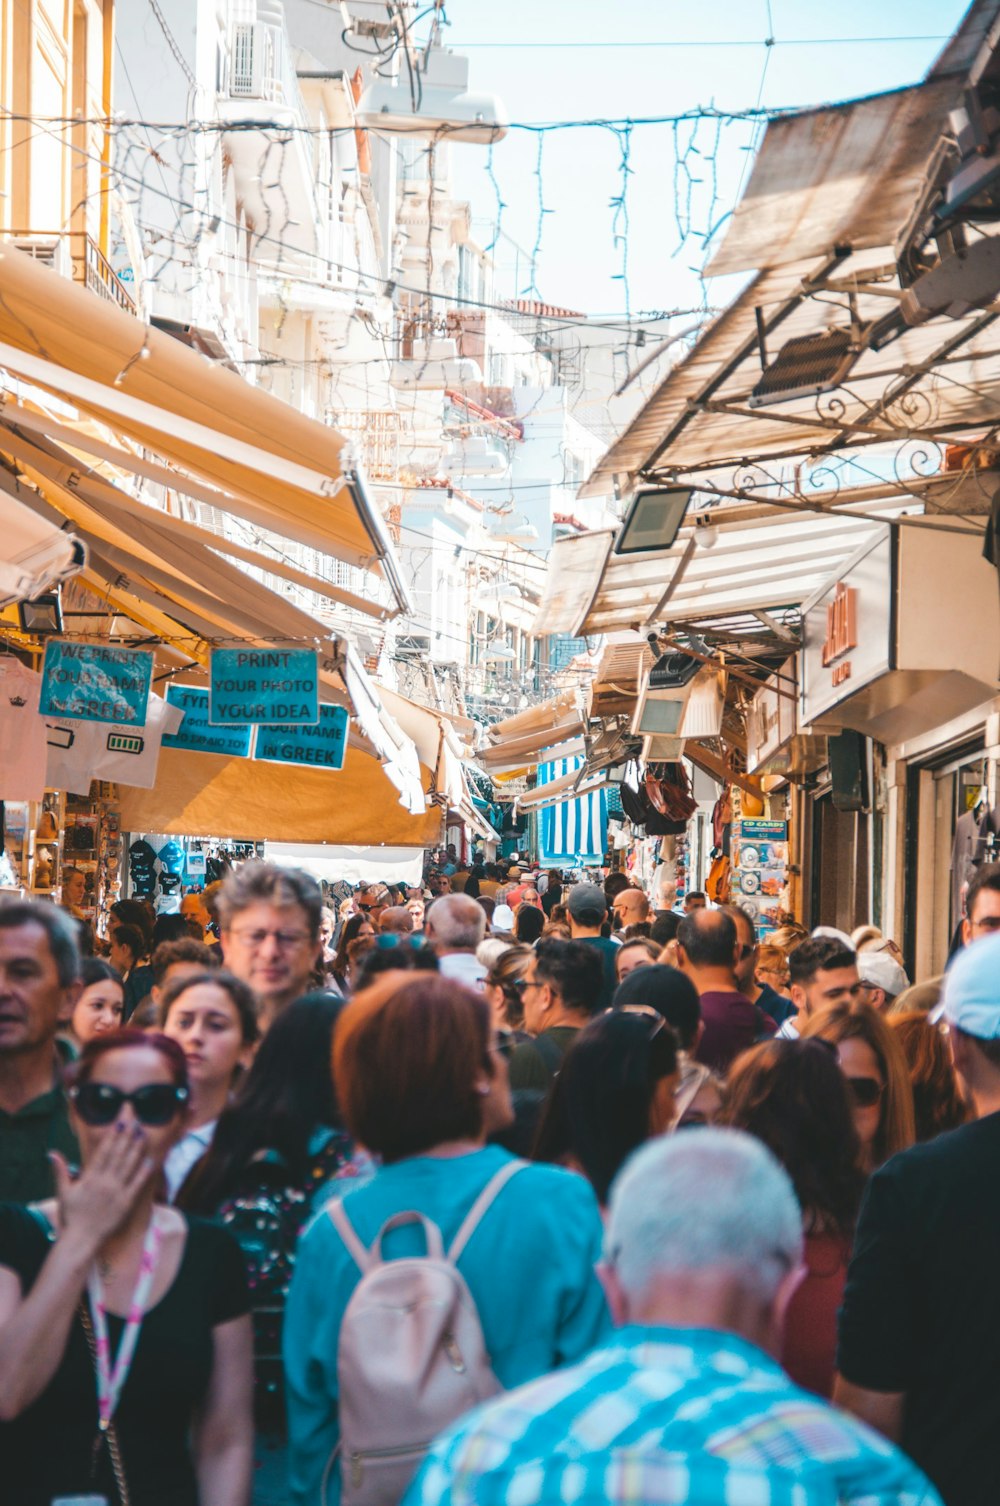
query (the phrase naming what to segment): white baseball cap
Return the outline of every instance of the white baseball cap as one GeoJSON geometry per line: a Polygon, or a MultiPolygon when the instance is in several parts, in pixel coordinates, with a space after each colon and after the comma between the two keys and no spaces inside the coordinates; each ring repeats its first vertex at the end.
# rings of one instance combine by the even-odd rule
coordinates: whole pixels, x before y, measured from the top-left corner
{"type": "Polygon", "coordinates": [[[883,989],[887,996],[894,998],[909,986],[909,980],[903,968],[885,951],[865,951],[857,955],[857,966],[860,979],[865,983],[883,989]]]}
{"type": "Polygon", "coordinates": [[[942,1001],[928,1016],[932,1024],[943,1018],[950,1025],[982,1041],[1000,1039],[1000,935],[992,935],[971,943],[961,950],[946,973],[944,979],[942,1001]]]}

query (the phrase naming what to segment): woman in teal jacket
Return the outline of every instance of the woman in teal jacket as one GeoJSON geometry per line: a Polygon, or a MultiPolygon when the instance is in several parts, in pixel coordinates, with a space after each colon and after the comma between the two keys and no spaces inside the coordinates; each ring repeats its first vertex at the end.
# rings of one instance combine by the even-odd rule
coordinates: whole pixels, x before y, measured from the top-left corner
{"type": "MultiPolygon", "coordinates": [[[[505,1060],[494,1047],[484,998],[438,976],[393,974],[357,996],[339,1019],[334,1046],[334,1076],[348,1129],[383,1164],[372,1180],[347,1192],[341,1205],[358,1240],[369,1248],[388,1219],[400,1212],[416,1210],[438,1227],[447,1250],[478,1196],[511,1157],[502,1149],[484,1144],[486,1134],[511,1119],[505,1060]]],[[[601,1248],[602,1224],[595,1196],[584,1178],[552,1166],[528,1165],[509,1178],[485,1212],[457,1263],[476,1305],[489,1357],[499,1385],[510,1389],[587,1354],[607,1328],[609,1318],[595,1271],[601,1248]]],[[[338,1442],[338,1343],[343,1315],[362,1273],[325,1208],[303,1234],[286,1309],[284,1347],[290,1442],[290,1500],[293,1506],[317,1506],[338,1498],[338,1468],[329,1466],[338,1442]]],[[[389,1260],[426,1253],[424,1235],[411,1223],[388,1232],[381,1252],[389,1260]]]]}

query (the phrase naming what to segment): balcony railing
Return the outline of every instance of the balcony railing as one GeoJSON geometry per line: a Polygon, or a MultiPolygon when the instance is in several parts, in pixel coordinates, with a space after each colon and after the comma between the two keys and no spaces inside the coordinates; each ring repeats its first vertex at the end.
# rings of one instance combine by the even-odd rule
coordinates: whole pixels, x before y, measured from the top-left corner
{"type": "Polygon", "coordinates": [[[25,253],[81,283],[98,296],[116,305],[134,316],[137,312],[136,304],[125,284],[118,276],[96,242],[84,231],[11,230],[6,235],[25,253]]]}

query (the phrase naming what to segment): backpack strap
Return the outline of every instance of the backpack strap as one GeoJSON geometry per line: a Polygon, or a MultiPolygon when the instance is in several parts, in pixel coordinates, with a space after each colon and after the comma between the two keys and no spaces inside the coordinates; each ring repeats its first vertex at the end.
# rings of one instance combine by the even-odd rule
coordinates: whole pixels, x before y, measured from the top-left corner
{"type": "Polygon", "coordinates": [[[325,1210],[338,1233],[345,1247],[362,1273],[366,1273],[374,1263],[369,1249],[361,1242],[347,1216],[340,1198],[326,1204],[325,1210]]]}
{"type": "Polygon", "coordinates": [[[365,1247],[353,1227],[344,1209],[342,1200],[338,1199],[327,1204],[325,1209],[347,1250],[364,1275],[383,1261],[381,1246],[384,1236],[393,1229],[410,1224],[419,1224],[423,1229],[427,1247],[427,1259],[444,1260],[444,1249],[442,1236],[436,1225],[416,1210],[402,1211],[392,1216],[382,1225],[371,1247],[365,1247]]]}
{"type": "Polygon", "coordinates": [[[469,1210],[447,1252],[447,1259],[456,1265],[469,1241],[485,1214],[503,1188],[515,1174],[522,1170],[528,1163],[522,1160],[515,1159],[507,1162],[490,1180],[482,1190],[469,1210]]]}

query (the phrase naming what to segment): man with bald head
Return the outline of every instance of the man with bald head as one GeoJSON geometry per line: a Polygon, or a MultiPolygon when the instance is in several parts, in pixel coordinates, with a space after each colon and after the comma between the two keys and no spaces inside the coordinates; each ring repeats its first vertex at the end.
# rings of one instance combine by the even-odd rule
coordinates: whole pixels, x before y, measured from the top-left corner
{"type": "Polygon", "coordinates": [[[676,937],[679,967],[690,977],[699,993],[704,1030],[695,1052],[697,1060],[724,1074],[734,1058],[758,1040],[774,1032],[776,1023],[768,1017],[740,991],[737,976],[741,946],[733,918],[722,909],[699,908],[684,916],[679,925],[676,937]]]}
{"type": "Polygon", "coordinates": [[[486,914],[476,900],[465,894],[449,894],[435,899],[425,912],[424,935],[438,957],[440,974],[471,988],[481,991],[487,970],[477,959],[476,950],[485,936],[486,914]]]}
{"type": "Polygon", "coordinates": [[[618,892],[614,899],[613,912],[616,928],[623,931],[631,925],[644,923],[650,920],[651,907],[644,890],[630,886],[618,892]]]}

